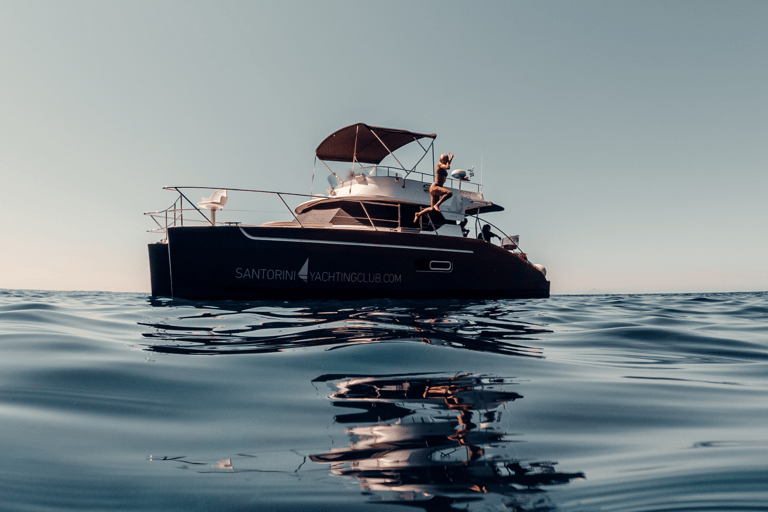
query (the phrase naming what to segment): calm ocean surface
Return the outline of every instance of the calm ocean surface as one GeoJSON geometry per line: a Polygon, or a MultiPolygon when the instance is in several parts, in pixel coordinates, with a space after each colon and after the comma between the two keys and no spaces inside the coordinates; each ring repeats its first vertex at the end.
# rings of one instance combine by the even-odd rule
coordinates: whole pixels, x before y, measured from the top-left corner
{"type": "Polygon", "coordinates": [[[255,510],[400,511],[409,510],[620,511],[768,511],[768,293],[560,296],[544,300],[414,301],[203,302],[154,300],[139,294],[0,290],[0,510],[255,510]]]}

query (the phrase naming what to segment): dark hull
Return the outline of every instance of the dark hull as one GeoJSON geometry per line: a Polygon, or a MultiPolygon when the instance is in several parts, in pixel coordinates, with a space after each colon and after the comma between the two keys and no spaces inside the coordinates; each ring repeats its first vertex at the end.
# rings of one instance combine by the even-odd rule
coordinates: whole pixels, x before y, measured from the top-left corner
{"type": "Polygon", "coordinates": [[[334,298],[345,299],[378,297],[399,298],[493,298],[505,297],[532,298],[548,297],[550,284],[534,266],[506,250],[480,240],[395,232],[310,228],[213,226],[207,227],[173,227],[168,229],[168,244],[149,244],[152,295],[191,299],[273,299],[334,298]]]}

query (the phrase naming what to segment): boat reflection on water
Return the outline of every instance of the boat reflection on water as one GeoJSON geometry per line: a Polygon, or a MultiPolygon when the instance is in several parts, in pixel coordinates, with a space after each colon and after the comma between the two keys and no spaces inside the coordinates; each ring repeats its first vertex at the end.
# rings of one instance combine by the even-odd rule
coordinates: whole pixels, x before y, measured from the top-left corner
{"type": "Polygon", "coordinates": [[[145,349],[152,352],[192,355],[215,355],[269,353],[321,347],[327,350],[361,344],[396,342],[417,342],[475,351],[527,357],[543,358],[542,349],[532,344],[540,341],[550,330],[537,323],[541,320],[521,301],[469,301],[435,300],[427,308],[420,302],[384,300],[362,302],[351,309],[347,303],[337,301],[311,302],[300,307],[287,307],[283,302],[200,302],[173,300],[155,301],[151,303],[163,315],[163,319],[139,323],[149,329],[142,334],[146,342],[145,349]]]}
{"type": "Polygon", "coordinates": [[[511,379],[467,374],[448,376],[441,374],[414,375],[362,376],[324,375],[313,382],[326,382],[334,392],[329,397],[334,407],[359,409],[364,412],[336,415],[336,422],[351,425],[346,431],[350,438],[349,446],[309,456],[312,461],[330,465],[332,475],[357,479],[360,486],[375,501],[406,504],[427,510],[443,510],[461,504],[463,510],[472,502],[482,502],[483,506],[495,501],[514,510],[546,510],[551,507],[542,487],[567,483],[576,478],[584,478],[583,473],[564,473],[555,471],[556,462],[546,461],[523,462],[510,455],[512,439],[502,428],[506,404],[524,397],[506,388],[516,385],[511,379]]]}

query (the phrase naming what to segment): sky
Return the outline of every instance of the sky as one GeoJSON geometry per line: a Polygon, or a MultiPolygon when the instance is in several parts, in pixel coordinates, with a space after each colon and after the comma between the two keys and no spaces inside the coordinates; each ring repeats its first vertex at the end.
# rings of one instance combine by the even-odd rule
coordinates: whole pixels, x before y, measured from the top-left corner
{"type": "Polygon", "coordinates": [[[314,149],[328,134],[355,122],[436,134],[436,154],[454,152],[453,168],[482,167],[485,197],[506,209],[486,218],[509,234],[520,234],[520,245],[532,261],[546,266],[553,294],[768,291],[768,2],[762,1],[426,1],[76,1],[0,1],[0,182],[3,206],[0,227],[0,288],[150,292],[146,244],[160,240],[144,212],[164,209],[176,198],[162,186],[208,186],[308,193],[328,172],[314,165],[314,149]]]}

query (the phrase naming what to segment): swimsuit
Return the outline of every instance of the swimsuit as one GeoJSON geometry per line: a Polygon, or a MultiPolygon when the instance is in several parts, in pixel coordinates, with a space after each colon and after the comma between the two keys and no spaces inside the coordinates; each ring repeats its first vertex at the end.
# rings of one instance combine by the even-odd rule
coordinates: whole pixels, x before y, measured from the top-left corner
{"type": "Polygon", "coordinates": [[[441,196],[448,195],[452,195],[452,192],[443,187],[438,184],[438,177],[442,176],[447,178],[448,174],[447,170],[442,168],[436,168],[436,178],[434,183],[430,185],[429,191],[431,198],[431,203],[434,207],[436,202],[441,196]]]}

